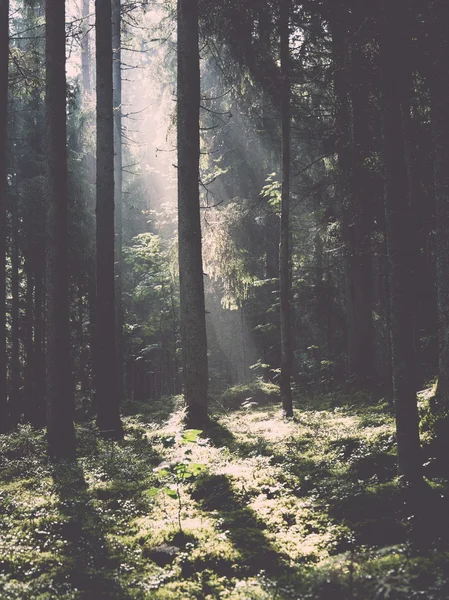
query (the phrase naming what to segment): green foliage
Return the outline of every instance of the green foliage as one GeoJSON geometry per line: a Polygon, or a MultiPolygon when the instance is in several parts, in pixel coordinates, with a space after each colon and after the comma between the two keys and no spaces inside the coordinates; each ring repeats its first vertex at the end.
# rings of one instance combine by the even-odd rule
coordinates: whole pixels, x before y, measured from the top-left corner
{"type": "Polygon", "coordinates": [[[260,195],[265,198],[266,198],[271,209],[279,216],[281,207],[281,183],[276,179],[277,173],[271,173],[266,180],[266,183],[262,189],[260,195]]]}

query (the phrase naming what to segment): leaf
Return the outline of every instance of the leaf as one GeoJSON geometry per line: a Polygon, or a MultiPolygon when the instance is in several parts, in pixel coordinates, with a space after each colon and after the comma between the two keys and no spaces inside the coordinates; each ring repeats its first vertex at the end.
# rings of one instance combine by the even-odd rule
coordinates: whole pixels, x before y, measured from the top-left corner
{"type": "Polygon", "coordinates": [[[154,497],[155,496],[161,491],[160,489],[155,487],[152,487],[146,491],[146,495],[150,497],[154,497]]]}
{"type": "Polygon", "coordinates": [[[196,443],[197,441],[198,436],[202,433],[202,430],[190,429],[189,430],[185,430],[182,436],[182,440],[183,442],[192,443],[196,443]]]}
{"type": "Polygon", "coordinates": [[[176,490],[167,487],[162,490],[169,496],[169,497],[174,499],[178,499],[178,494],[176,490]]]}

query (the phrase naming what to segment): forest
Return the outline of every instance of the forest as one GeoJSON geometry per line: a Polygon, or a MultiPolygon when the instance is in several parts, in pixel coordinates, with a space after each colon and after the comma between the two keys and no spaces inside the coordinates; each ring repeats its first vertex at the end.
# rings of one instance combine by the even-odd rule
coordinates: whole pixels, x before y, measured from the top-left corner
{"type": "Polygon", "coordinates": [[[449,600],[449,1],[439,0],[0,0],[0,600],[449,600]]]}

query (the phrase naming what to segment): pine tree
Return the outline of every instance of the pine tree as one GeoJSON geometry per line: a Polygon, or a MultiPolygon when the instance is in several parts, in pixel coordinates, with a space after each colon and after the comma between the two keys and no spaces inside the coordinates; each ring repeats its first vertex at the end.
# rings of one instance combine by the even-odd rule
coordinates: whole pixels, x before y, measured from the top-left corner
{"type": "Polygon", "coordinates": [[[116,363],[115,289],[114,220],[114,131],[113,108],[113,74],[112,15],[111,0],[96,0],[96,63],[97,107],[96,230],[96,292],[95,381],[96,391],[97,425],[106,437],[119,438],[124,435],[120,417],[120,403],[116,363]]]}
{"type": "Polygon", "coordinates": [[[204,289],[202,258],[202,247],[199,196],[199,168],[200,146],[199,130],[200,86],[199,40],[198,23],[198,0],[178,0],[177,9],[178,35],[177,50],[178,63],[177,84],[178,195],[178,218],[181,336],[183,355],[184,392],[187,410],[187,423],[193,427],[202,427],[207,420],[208,392],[208,371],[204,289]]]}
{"type": "Polygon", "coordinates": [[[290,84],[289,65],[290,61],[289,42],[289,20],[290,0],[280,0],[280,31],[281,53],[281,83],[282,87],[281,96],[282,146],[281,170],[282,174],[281,205],[280,262],[280,305],[281,317],[281,363],[280,390],[283,409],[287,417],[293,416],[291,384],[292,358],[292,341],[291,298],[292,294],[291,273],[290,187],[290,84]]]}
{"type": "Polygon", "coordinates": [[[72,458],[75,454],[75,436],[73,422],[74,403],[70,355],[68,249],[68,196],[67,173],[66,123],[65,25],[65,3],[60,0],[46,0],[46,115],[47,171],[46,274],[47,298],[46,325],[47,343],[46,347],[47,399],[47,428],[49,453],[56,458],[72,458]]]}
{"type": "Polygon", "coordinates": [[[6,324],[6,202],[8,185],[7,180],[7,139],[8,107],[8,75],[9,53],[9,0],[0,0],[0,431],[4,431],[7,427],[7,403],[6,324]]]}

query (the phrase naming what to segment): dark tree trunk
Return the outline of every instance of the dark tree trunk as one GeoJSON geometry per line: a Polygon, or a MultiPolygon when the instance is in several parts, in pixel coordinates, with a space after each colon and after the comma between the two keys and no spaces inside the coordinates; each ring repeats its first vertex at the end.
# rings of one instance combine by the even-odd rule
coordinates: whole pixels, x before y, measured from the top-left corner
{"type": "Polygon", "coordinates": [[[437,397],[438,407],[445,411],[449,410],[449,112],[448,105],[449,83],[449,72],[447,68],[449,57],[449,35],[447,27],[449,16],[449,6],[445,0],[434,0],[432,7],[432,32],[433,46],[431,55],[433,58],[431,84],[432,114],[435,166],[436,218],[437,242],[437,275],[438,311],[439,361],[438,376],[437,397]]]}
{"type": "Polygon", "coordinates": [[[384,149],[385,207],[389,268],[389,284],[391,317],[392,370],[396,417],[396,428],[399,470],[406,482],[416,487],[422,483],[422,465],[418,425],[419,421],[416,396],[413,323],[414,315],[412,264],[414,256],[413,240],[411,236],[411,213],[408,199],[407,174],[401,106],[404,67],[403,44],[404,29],[403,25],[404,1],[383,5],[380,42],[382,79],[382,105],[384,149]]]}
{"type": "Polygon", "coordinates": [[[125,395],[124,374],[124,355],[123,332],[124,319],[123,296],[123,282],[122,247],[123,243],[122,202],[122,92],[121,65],[121,0],[113,0],[113,12],[112,16],[113,30],[112,36],[113,52],[113,77],[114,93],[113,97],[114,115],[114,189],[115,211],[115,240],[116,290],[117,366],[117,381],[119,398],[123,400],[125,395]]]}
{"type": "Polygon", "coordinates": [[[95,377],[97,416],[97,425],[106,437],[120,438],[124,435],[120,415],[120,402],[116,364],[115,289],[114,246],[114,147],[112,41],[112,13],[110,0],[96,0],[96,68],[97,90],[97,125],[96,248],[97,266],[96,273],[97,291],[96,296],[95,377]]]}
{"type": "Polygon", "coordinates": [[[354,374],[358,382],[367,382],[372,378],[374,362],[373,305],[373,286],[372,281],[373,273],[371,240],[373,219],[370,175],[366,165],[370,149],[369,114],[370,110],[369,101],[368,73],[369,63],[364,54],[364,22],[367,17],[357,1],[353,14],[351,54],[351,71],[350,92],[352,112],[352,153],[350,213],[346,218],[351,220],[346,239],[349,263],[348,278],[348,291],[351,297],[348,303],[350,310],[348,336],[348,366],[350,374],[354,374]]]}
{"type": "Polygon", "coordinates": [[[184,392],[187,410],[187,423],[193,427],[202,427],[207,420],[208,392],[208,368],[203,271],[202,266],[202,248],[199,200],[199,167],[200,145],[199,132],[200,78],[198,19],[198,0],[178,0],[177,9],[178,32],[177,117],[178,158],[178,217],[181,335],[183,354],[184,392]]]}
{"type": "Polygon", "coordinates": [[[346,295],[348,366],[349,374],[354,375],[357,381],[364,382],[372,375],[373,360],[372,281],[371,225],[372,220],[369,209],[369,182],[364,164],[368,152],[369,132],[367,128],[368,92],[366,85],[363,61],[363,52],[355,32],[360,25],[354,15],[356,27],[351,27],[352,22],[346,6],[336,2],[332,7],[331,18],[334,70],[334,86],[336,106],[335,113],[339,173],[338,192],[340,197],[341,233],[344,246],[344,266],[346,295]],[[354,47],[351,54],[350,39],[354,47]]]}
{"type": "Polygon", "coordinates": [[[33,262],[31,254],[31,244],[29,244],[26,252],[24,269],[26,277],[25,312],[24,333],[24,355],[25,359],[24,378],[24,393],[23,400],[24,418],[25,422],[33,423],[33,407],[35,399],[34,372],[34,357],[33,334],[34,313],[33,306],[34,279],[33,266],[33,262]]]}
{"type": "Polygon", "coordinates": [[[68,199],[66,133],[66,85],[65,62],[65,3],[60,0],[46,0],[46,112],[47,170],[46,277],[47,296],[46,329],[47,337],[46,360],[47,386],[46,390],[47,404],[47,429],[49,453],[56,458],[72,458],[75,454],[75,436],[73,422],[74,404],[70,352],[68,256],[68,199]]]}
{"type": "Polygon", "coordinates": [[[289,22],[290,0],[280,0],[280,29],[281,91],[281,109],[282,151],[281,166],[282,176],[281,205],[280,254],[280,306],[281,328],[281,363],[280,386],[281,400],[284,412],[287,417],[293,417],[291,383],[292,361],[292,338],[291,299],[292,293],[291,270],[290,221],[290,86],[289,64],[290,60],[289,45],[289,22]]]}
{"type": "Polygon", "coordinates": [[[0,0],[0,432],[6,430],[8,425],[7,412],[7,394],[6,317],[6,202],[8,185],[7,180],[7,133],[8,83],[9,43],[9,0],[0,0]]]}
{"type": "Polygon", "coordinates": [[[35,279],[34,334],[34,378],[35,384],[33,417],[32,424],[38,427],[43,427],[46,421],[45,410],[46,373],[45,364],[45,318],[44,316],[45,308],[45,242],[44,233],[45,227],[43,214],[38,218],[37,227],[38,231],[36,243],[35,279]]]}
{"type": "Polygon", "coordinates": [[[10,406],[9,411],[12,426],[16,424],[20,421],[22,410],[20,392],[21,379],[20,374],[20,360],[19,319],[19,220],[17,196],[16,196],[12,210],[11,278],[11,294],[12,298],[11,309],[11,365],[10,369],[11,387],[11,391],[9,401],[10,406]]]}

